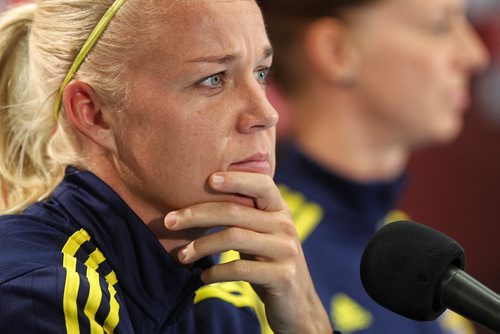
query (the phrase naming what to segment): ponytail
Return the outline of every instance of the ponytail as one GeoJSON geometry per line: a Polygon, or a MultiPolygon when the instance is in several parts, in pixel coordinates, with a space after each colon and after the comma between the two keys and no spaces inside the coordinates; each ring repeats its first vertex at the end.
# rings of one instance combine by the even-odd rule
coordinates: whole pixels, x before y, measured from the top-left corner
{"type": "Polygon", "coordinates": [[[44,102],[40,100],[40,95],[33,83],[29,52],[29,37],[37,5],[30,3],[14,7],[0,15],[0,188],[2,192],[0,203],[0,213],[16,212],[33,202],[44,196],[53,189],[62,176],[62,167],[55,168],[49,159],[47,147],[52,136],[51,132],[55,125],[55,121],[44,119],[39,112],[44,102]]]}
{"type": "Polygon", "coordinates": [[[66,166],[71,165],[83,170],[90,168],[91,164],[84,155],[75,131],[68,123],[63,105],[55,118],[54,109],[58,104],[58,94],[68,74],[74,75],[73,79],[87,82],[116,113],[126,110],[128,95],[128,61],[134,58],[137,52],[153,42],[156,31],[152,28],[152,22],[163,24],[161,16],[171,1],[159,0],[98,0],[38,0],[33,3],[13,7],[0,15],[0,214],[19,212],[32,203],[48,197],[63,177],[66,166]],[[110,9],[120,3],[124,3],[112,18],[94,47],[89,50],[75,74],[70,69],[89,40],[93,40],[93,31],[110,9]]]}

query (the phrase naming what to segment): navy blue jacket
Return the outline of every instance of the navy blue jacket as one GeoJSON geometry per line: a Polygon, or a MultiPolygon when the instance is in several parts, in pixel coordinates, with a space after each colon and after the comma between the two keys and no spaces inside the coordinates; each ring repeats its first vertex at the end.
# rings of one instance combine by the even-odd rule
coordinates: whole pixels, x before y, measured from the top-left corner
{"type": "Polygon", "coordinates": [[[378,228],[387,220],[392,220],[404,217],[394,211],[400,194],[405,184],[405,175],[388,182],[359,183],[349,180],[333,173],[310,159],[293,144],[288,144],[279,156],[275,179],[281,190],[283,196],[291,210],[297,227],[310,272],[317,291],[336,328],[346,333],[367,334],[430,334],[473,333],[472,325],[454,313],[447,313],[436,322],[418,322],[405,318],[385,309],[374,302],[365,292],[360,280],[359,269],[360,260],[366,244],[378,228]]]}
{"type": "Polygon", "coordinates": [[[147,227],[113,190],[93,174],[69,168],[63,181],[46,201],[36,203],[18,215],[0,216],[0,332],[5,334],[16,333],[148,333],[259,333],[259,325],[251,308],[241,307],[235,313],[233,305],[207,299],[193,308],[194,291],[201,286],[200,274],[203,269],[213,264],[211,260],[203,259],[189,268],[181,265],[174,261],[147,227]]]}

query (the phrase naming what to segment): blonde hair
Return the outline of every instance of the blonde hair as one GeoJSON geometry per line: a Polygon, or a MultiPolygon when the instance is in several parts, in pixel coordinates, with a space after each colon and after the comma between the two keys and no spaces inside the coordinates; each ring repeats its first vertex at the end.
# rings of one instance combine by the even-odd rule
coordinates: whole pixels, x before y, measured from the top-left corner
{"type": "MultiPolygon", "coordinates": [[[[61,180],[68,164],[83,168],[89,163],[82,157],[72,129],[67,125],[64,110],[58,120],[54,116],[54,104],[58,90],[71,64],[97,23],[112,4],[112,0],[39,0],[34,3],[25,4],[13,8],[0,15],[0,195],[0,213],[11,213],[20,211],[30,204],[47,197],[61,180]]],[[[147,40],[147,31],[152,29],[150,24],[153,14],[165,9],[165,1],[129,0],[123,5],[73,78],[85,81],[98,93],[106,104],[112,105],[115,110],[124,110],[127,100],[127,64],[140,43],[147,40]]]]}

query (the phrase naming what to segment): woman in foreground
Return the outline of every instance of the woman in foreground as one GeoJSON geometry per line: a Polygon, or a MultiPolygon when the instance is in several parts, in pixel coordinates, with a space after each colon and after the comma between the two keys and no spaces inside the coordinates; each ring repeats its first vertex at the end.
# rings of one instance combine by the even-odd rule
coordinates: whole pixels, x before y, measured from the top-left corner
{"type": "Polygon", "coordinates": [[[114,332],[119,333],[209,333],[211,320],[192,315],[192,293],[204,283],[241,279],[252,283],[265,303],[272,328],[279,333],[331,333],[329,321],[311,281],[290,214],[273,181],[276,113],[266,100],[264,86],[273,55],[256,2],[241,0],[138,1],[42,0],[6,11],[0,20],[0,177],[2,193],[0,227],[0,327],[4,333],[114,332]],[[231,248],[247,254],[244,260],[214,266],[208,256],[231,248]],[[211,227],[226,227],[216,233],[205,234],[211,227]]]}

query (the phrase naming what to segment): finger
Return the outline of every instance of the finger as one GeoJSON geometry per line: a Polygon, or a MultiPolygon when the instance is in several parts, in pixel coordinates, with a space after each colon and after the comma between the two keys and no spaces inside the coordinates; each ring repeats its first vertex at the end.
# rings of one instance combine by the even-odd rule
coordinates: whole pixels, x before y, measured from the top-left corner
{"type": "Polygon", "coordinates": [[[282,198],[276,185],[270,176],[258,173],[240,172],[219,172],[212,175],[209,180],[209,184],[214,190],[225,193],[233,193],[242,195],[253,198],[257,208],[261,210],[270,211],[276,211],[284,209],[286,206],[282,198]]]}
{"type": "Polygon", "coordinates": [[[250,255],[255,259],[261,261],[266,261],[281,260],[287,258],[296,258],[300,252],[298,243],[290,238],[285,238],[267,234],[263,234],[239,228],[228,228],[221,231],[206,235],[195,240],[184,247],[179,252],[178,257],[181,262],[186,264],[194,262],[204,257],[231,250],[250,255]]]}
{"type": "Polygon", "coordinates": [[[165,225],[168,229],[173,231],[197,228],[228,227],[227,226],[238,227],[262,233],[276,233],[280,231],[287,233],[295,232],[295,228],[291,217],[288,211],[268,212],[230,202],[214,202],[194,205],[188,208],[182,209],[168,213],[164,221],[165,225]]]}
{"type": "Polygon", "coordinates": [[[286,265],[281,265],[274,262],[267,262],[240,260],[242,259],[215,265],[203,271],[201,277],[203,282],[208,284],[217,282],[238,281],[245,281],[259,286],[265,289],[265,288],[291,278],[293,275],[293,271],[288,270],[286,265]],[[292,275],[287,277],[286,275],[292,275]]]}

